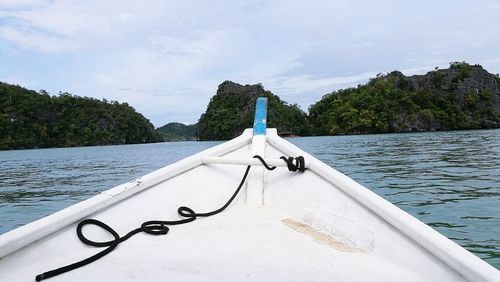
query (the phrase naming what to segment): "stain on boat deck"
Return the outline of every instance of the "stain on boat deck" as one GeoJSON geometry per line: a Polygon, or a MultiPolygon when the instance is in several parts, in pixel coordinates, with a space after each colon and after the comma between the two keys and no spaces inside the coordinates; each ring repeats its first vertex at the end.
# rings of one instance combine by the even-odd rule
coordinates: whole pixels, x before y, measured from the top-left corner
{"type": "Polygon", "coordinates": [[[290,218],[282,219],[282,221],[285,225],[298,232],[302,233],[311,237],[316,242],[325,245],[327,245],[337,250],[345,252],[363,253],[365,252],[353,246],[346,244],[335,239],[333,237],[326,234],[318,231],[306,224],[302,223],[290,218]]]}

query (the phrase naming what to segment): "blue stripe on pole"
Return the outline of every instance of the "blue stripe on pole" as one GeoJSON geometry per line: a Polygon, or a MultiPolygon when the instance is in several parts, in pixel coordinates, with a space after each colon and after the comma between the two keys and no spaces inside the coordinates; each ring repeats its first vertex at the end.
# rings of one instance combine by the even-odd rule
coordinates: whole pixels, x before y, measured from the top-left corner
{"type": "Polygon", "coordinates": [[[256,135],[265,135],[266,133],[266,129],[267,107],[267,98],[265,97],[259,97],[256,102],[256,106],[254,124],[254,129],[253,134],[256,135]]]}

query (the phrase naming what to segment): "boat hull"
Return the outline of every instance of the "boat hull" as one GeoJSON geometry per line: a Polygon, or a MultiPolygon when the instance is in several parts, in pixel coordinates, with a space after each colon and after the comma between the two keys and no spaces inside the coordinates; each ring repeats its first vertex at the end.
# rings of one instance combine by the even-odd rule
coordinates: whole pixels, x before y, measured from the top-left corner
{"type": "MultiPolygon", "coordinates": [[[[367,281],[493,281],[500,277],[497,270],[434,230],[349,178],[279,137],[274,130],[268,129],[264,137],[265,146],[262,152],[267,158],[276,159],[282,155],[306,157],[308,169],[303,173],[295,173],[283,168],[265,172],[261,167],[253,167],[244,188],[227,210],[213,217],[201,218],[185,225],[173,226],[166,236],[156,236],[140,233],[118,246],[113,252],[91,264],[50,279],[50,281],[156,281],[160,280],[181,281],[233,281],[237,280],[258,281],[367,281]]],[[[247,130],[239,137],[145,176],[138,180],[115,187],[79,204],[0,236],[0,281],[30,281],[40,273],[78,261],[96,253],[101,249],[83,245],[75,235],[76,224],[83,218],[94,218],[107,223],[122,235],[149,220],[178,220],[177,207],[187,206],[198,212],[212,211],[224,204],[237,187],[246,167],[239,165],[217,164],[203,164],[203,157],[250,158],[254,151],[251,130],[247,130]]],[[[89,226],[83,229],[87,237],[97,241],[113,239],[104,230],[89,226]]]]}

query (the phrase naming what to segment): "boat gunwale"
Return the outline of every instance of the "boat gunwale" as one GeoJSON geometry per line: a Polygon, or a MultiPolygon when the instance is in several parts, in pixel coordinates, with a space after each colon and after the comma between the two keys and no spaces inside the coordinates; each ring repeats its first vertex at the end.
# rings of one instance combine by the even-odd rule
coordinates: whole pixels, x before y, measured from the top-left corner
{"type": "Polygon", "coordinates": [[[365,207],[425,250],[429,252],[462,276],[469,280],[478,281],[493,281],[500,280],[500,272],[492,266],[467,250],[416,218],[390,202],[332,167],[324,163],[283,138],[278,136],[277,132],[274,128],[266,137],[268,143],[285,154],[290,155],[300,154],[308,160],[308,169],[332,184],[361,205],[365,207]]]}
{"type": "MultiPolygon", "coordinates": [[[[268,128],[265,138],[268,144],[287,155],[293,156],[302,155],[308,160],[308,169],[336,187],[361,205],[375,214],[409,239],[437,258],[466,279],[477,281],[492,281],[500,278],[500,272],[484,261],[424,223],[342,173],[331,167],[277,135],[277,130],[268,128]]],[[[233,139],[188,157],[152,172],[134,181],[122,184],[102,192],[86,200],[1,235],[0,236],[0,259],[39,240],[44,238],[92,214],[178,175],[203,164],[202,157],[209,156],[222,156],[249,144],[252,140],[252,129],[246,129],[241,135],[233,139]]]]}
{"type": "Polygon", "coordinates": [[[0,259],[52,234],[88,216],[104,209],[116,203],[126,199],[140,192],[152,187],[187,171],[202,165],[202,157],[209,156],[223,156],[249,144],[252,137],[252,129],[246,129],[241,135],[231,140],[207,149],[147,174],[135,180],[124,183],[103,191],[98,194],[87,199],[44,217],[0,235],[0,259]]]}

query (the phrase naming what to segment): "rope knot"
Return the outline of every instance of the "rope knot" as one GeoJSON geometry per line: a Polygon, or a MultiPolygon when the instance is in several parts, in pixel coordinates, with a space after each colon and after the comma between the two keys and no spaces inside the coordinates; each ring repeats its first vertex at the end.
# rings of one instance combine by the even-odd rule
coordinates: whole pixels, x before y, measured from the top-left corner
{"type": "Polygon", "coordinates": [[[305,165],[305,160],[303,156],[293,157],[289,157],[281,156],[280,159],[284,160],[286,163],[289,171],[295,172],[296,171],[303,172],[306,170],[305,165]],[[294,162],[295,160],[295,164],[294,162]]]}

